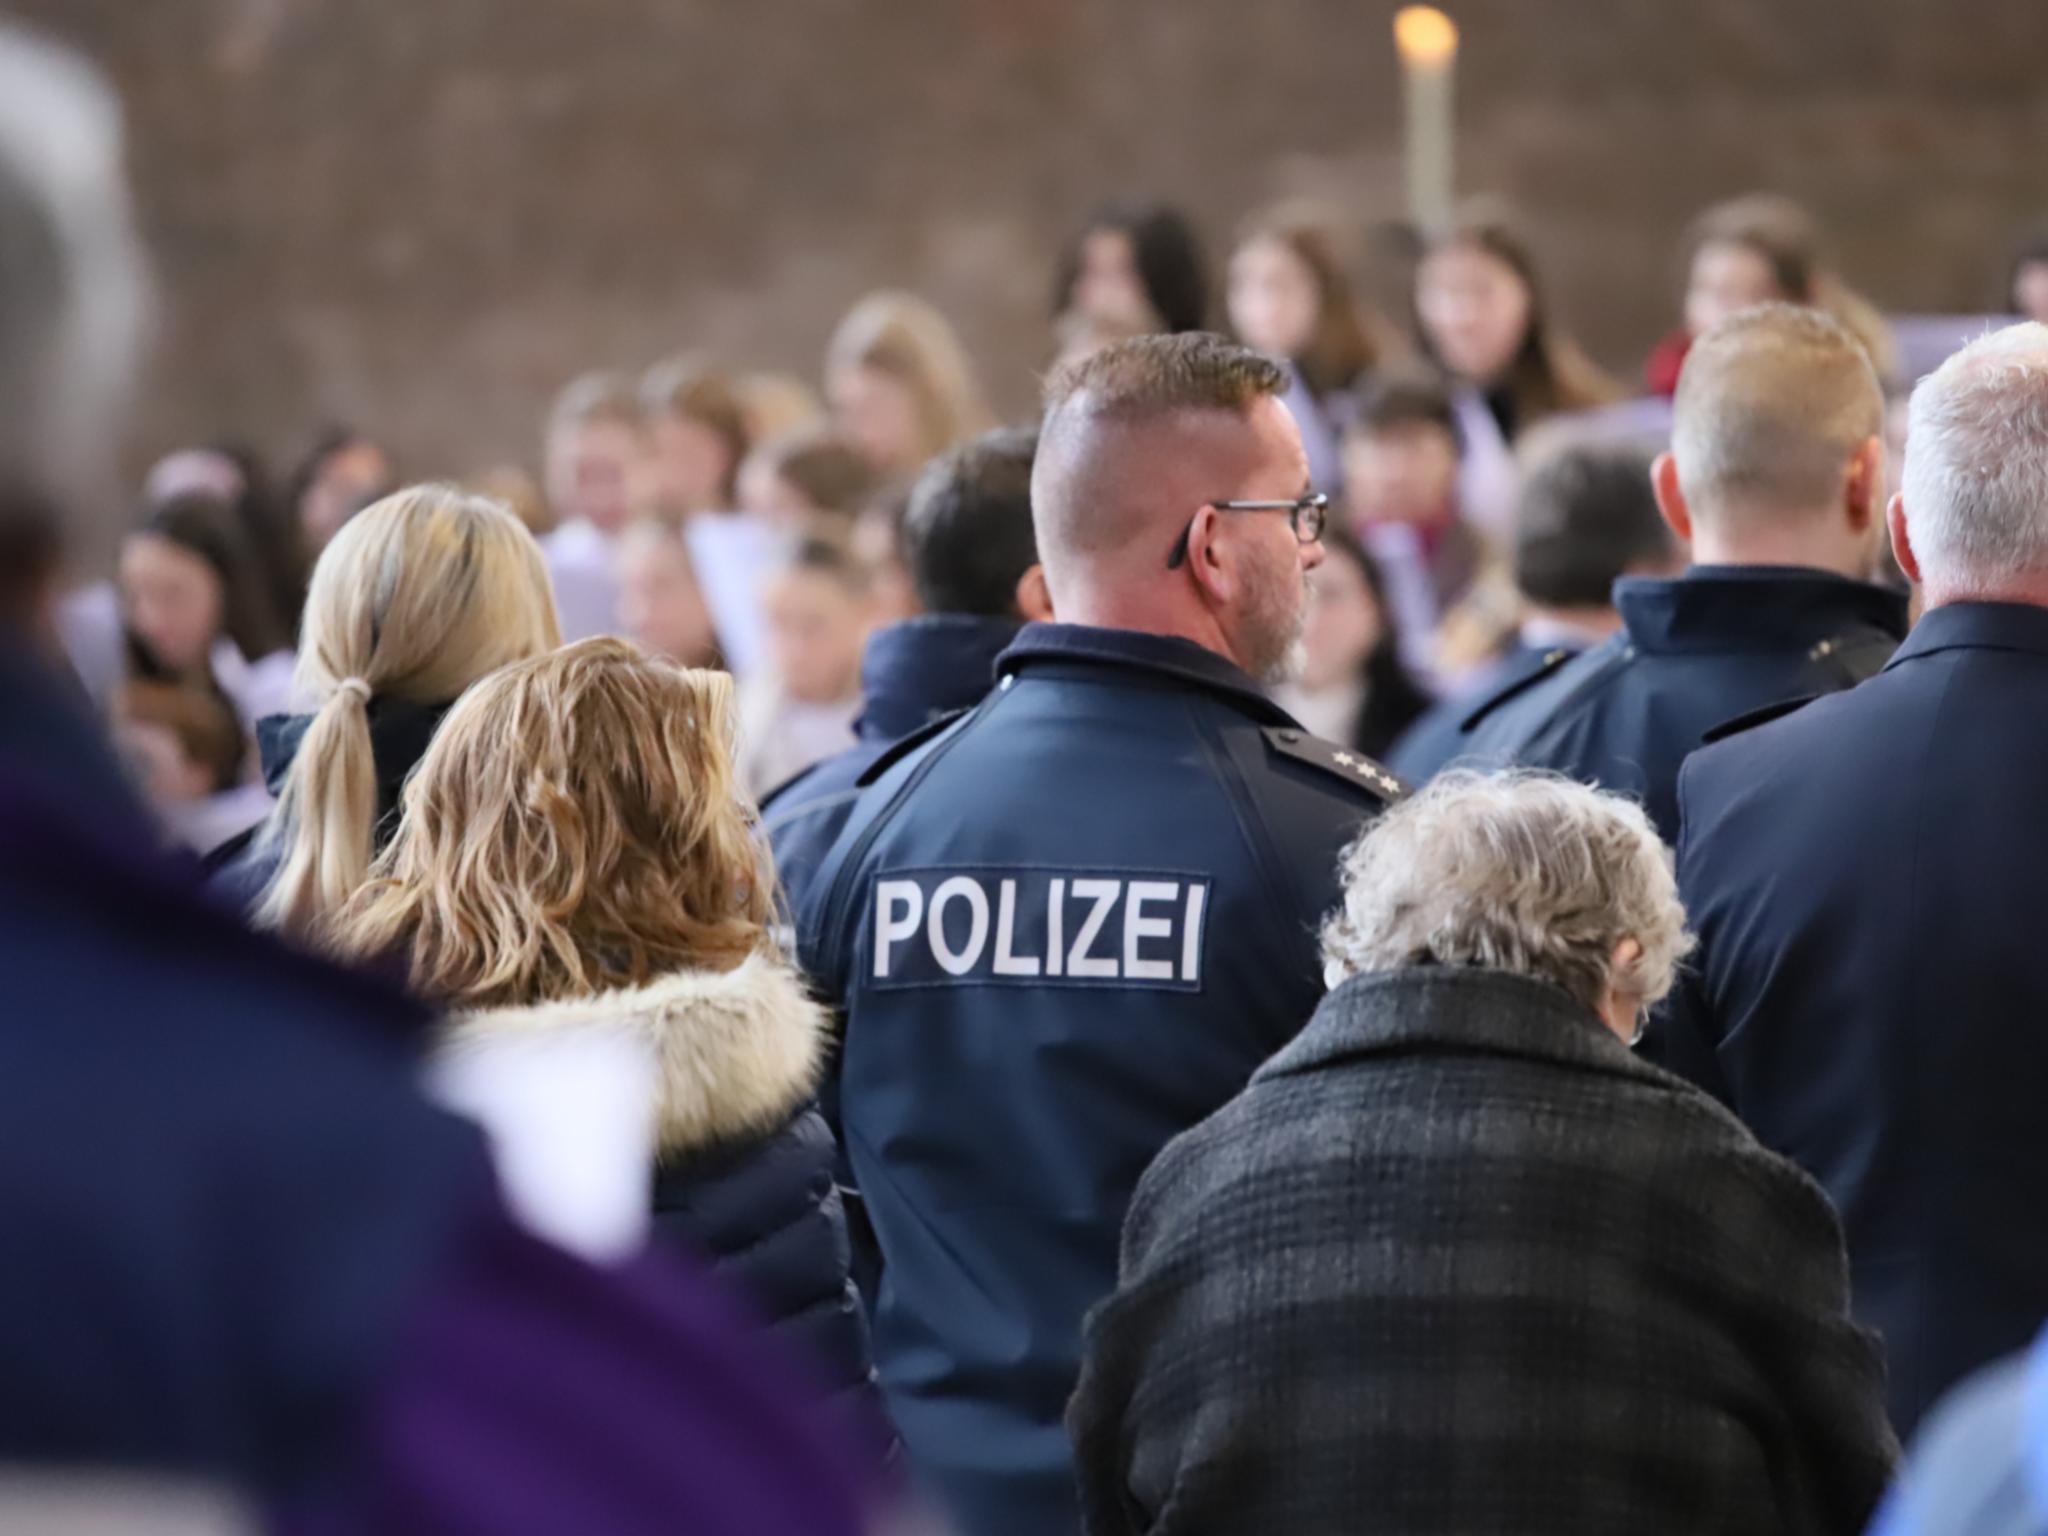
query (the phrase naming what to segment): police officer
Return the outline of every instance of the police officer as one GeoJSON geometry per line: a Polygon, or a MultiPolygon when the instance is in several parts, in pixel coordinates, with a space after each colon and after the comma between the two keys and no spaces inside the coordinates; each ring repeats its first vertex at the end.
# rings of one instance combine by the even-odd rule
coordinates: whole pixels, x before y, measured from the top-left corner
{"type": "Polygon", "coordinates": [[[1882,674],[1847,694],[1815,701],[1697,753],[1681,776],[1680,888],[1702,941],[1695,974],[1663,1028],[1673,1039],[1667,1058],[1727,1100],[1766,1143],[1800,1161],[1823,1185],[1844,1217],[1856,1312],[1885,1336],[1893,1420],[1904,1436],[1941,1391],[1975,1368],[2025,1345],[2048,1312],[2048,968],[2042,964],[2041,915],[2048,907],[2048,523],[2048,328],[2026,324],[1993,334],[1958,353],[1914,392],[1902,492],[1889,514],[1899,565],[1922,586],[1925,614],[1882,674]]]}
{"type": "Polygon", "coordinates": [[[1515,585],[1524,605],[1514,644],[1469,687],[1435,705],[1409,728],[1389,753],[1386,765],[1410,784],[1420,784],[1451,763],[1465,746],[1463,723],[1491,699],[1607,639],[1621,626],[1611,598],[1615,582],[1625,575],[1667,576],[1683,566],[1683,558],[1658,510],[1650,482],[1654,450],[1621,442],[1562,439],[1537,456],[1520,488],[1515,509],[1513,563],[1515,585]]]}
{"type": "Polygon", "coordinates": [[[1906,599],[1864,579],[1873,565],[1884,494],[1882,391],[1861,344],[1819,311],[1768,304],[1738,313],[1704,332],[1687,354],[1675,401],[1672,451],[1657,459],[1652,482],[1665,519],[1691,546],[1692,570],[1677,579],[1623,579],[1614,590],[1624,629],[1605,644],[1501,692],[1468,725],[1468,760],[1548,768],[1642,798],[1667,842],[1677,833],[1675,786],[1680,763],[1716,726],[1781,701],[1847,688],[1878,671],[1906,630],[1906,599]]]}
{"type": "Polygon", "coordinates": [[[1063,1410],[1077,1375],[1081,1320],[1115,1285],[1119,1227],[1136,1181],[1164,1143],[1220,1106],[1306,1021],[1320,996],[1316,928],[1337,897],[1336,856],[1399,786],[1376,764],[1306,735],[1260,691],[1291,667],[1324,514],[1273,362],[1208,334],[1137,338],[1100,352],[1052,381],[1031,490],[1038,545],[1059,623],[1029,626],[1000,660],[998,689],[974,712],[884,760],[817,877],[799,923],[806,964],[847,1015],[840,1088],[844,1138],[885,1265],[875,1312],[878,1367],[910,1455],[970,1536],[1072,1531],[1078,1521],[1063,1410]]]}

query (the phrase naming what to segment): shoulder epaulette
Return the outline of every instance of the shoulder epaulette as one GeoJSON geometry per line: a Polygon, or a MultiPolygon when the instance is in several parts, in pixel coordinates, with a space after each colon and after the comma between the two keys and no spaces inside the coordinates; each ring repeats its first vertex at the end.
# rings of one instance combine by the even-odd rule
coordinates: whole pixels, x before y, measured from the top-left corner
{"type": "Polygon", "coordinates": [[[1701,739],[1702,745],[1709,745],[1786,716],[1804,707],[1821,695],[1805,695],[1753,709],[1714,726],[1703,733],[1701,739]]]}
{"type": "Polygon", "coordinates": [[[1535,669],[1505,685],[1474,707],[1459,723],[1460,732],[1468,732],[1498,708],[1551,676],[1582,653],[1558,647],[1544,655],[1535,669]]]}
{"type": "Polygon", "coordinates": [[[1387,769],[1368,756],[1296,728],[1276,727],[1263,729],[1262,734],[1270,749],[1278,754],[1327,772],[1353,785],[1365,788],[1390,803],[1407,795],[1407,787],[1387,769]]]}
{"type": "Polygon", "coordinates": [[[865,788],[880,778],[886,771],[912,752],[956,723],[971,711],[955,710],[938,716],[892,744],[855,780],[858,787],[865,788]]]}

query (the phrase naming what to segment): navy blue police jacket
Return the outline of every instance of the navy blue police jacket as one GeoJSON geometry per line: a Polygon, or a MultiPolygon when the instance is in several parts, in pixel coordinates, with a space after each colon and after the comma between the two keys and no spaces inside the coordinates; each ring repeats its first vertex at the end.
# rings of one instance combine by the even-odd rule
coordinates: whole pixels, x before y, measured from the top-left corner
{"type": "Polygon", "coordinates": [[[855,723],[856,745],[788,781],[763,800],[762,816],[789,911],[798,911],[820,862],[835,842],[859,795],[859,780],[892,744],[942,718],[974,706],[993,686],[996,659],[1018,634],[1019,621],[966,615],[923,615],[878,631],[868,640],[862,660],[863,707],[855,723]]]}
{"type": "Polygon", "coordinates": [[[1816,570],[1784,567],[1702,566],[1676,578],[1622,578],[1612,590],[1624,627],[1607,642],[1499,693],[1470,718],[1462,759],[1477,767],[1516,765],[1548,769],[1640,799],[1667,843],[1677,836],[1676,782],[1680,765],[1714,727],[1779,702],[1852,687],[1881,668],[1907,629],[1907,598],[1898,592],[1816,570]]]}
{"type": "Polygon", "coordinates": [[[1338,897],[1337,857],[1399,786],[1378,765],[1307,735],[1233,664],[1185,640],[1080,626],[1030,625],[1000,660],[998,688],[974,711],[884,761],[816,879],[798,924],[805,966],[845,1013],[839,1100],[843,1141],[882,1250],[874,1323],[877,1366],[912,1462],[972,1536],[1076,1529],[1075,1474],[1061,1416],[1077,1377],[1083,1315],[1114,1289],[1120,1224],[1138,1179],[1163,1144],[1234,1097],[1258,1065],[1307,1021],[1322,992],[1316,930],[1338,897]]]}
{"type": "Polygon", "coordinates": [[[1556,668],[1586,647],[1582,646],[1543,646],[1518,638],[1511,647],[1481,670],[1479,677],[1434,704],[1405,730],[1385,757],[1385,765],[1406,783],[1419,786],[1455,762],[1467,744],[1465,724],[1475,711],[1505,692],[1556,668]]]}
{"type": "Polygon", "coordinates": [[[1845,1222],[1855,1311],[1885,1336],[1892,1417],[1904,1437],[1942,1391],[1976,1368],[2027,1344],[2048,1312],[2048,967],[2042,960],[2048,873],[2048,611],[2013,604],[1956,604],[1928,612],[1880,675],[1847,694],[1820,699],[1698,752],[1681,775],[1680,887],[1702,945],[1662,1026],[1664,1061],[1722,1097],[1768,1145],[1803,1164],[1825,1188],[1845,1222]]]}

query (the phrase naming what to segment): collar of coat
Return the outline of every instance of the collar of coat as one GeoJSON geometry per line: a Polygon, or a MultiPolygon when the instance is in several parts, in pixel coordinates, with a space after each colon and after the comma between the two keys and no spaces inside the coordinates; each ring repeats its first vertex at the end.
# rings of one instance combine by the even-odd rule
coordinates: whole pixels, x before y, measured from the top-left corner
{"type": "Polygon", "coordinates": [[[1308,1072],[1368,1056],[1406,1054],[1427,1050],[1500,1055],[1565,1064],[1647,1081],[1677,1083],[1658,1067],[1637,1057],[1592,1011],[1554,983],[1503,970],[1420,965],[1399,971],[1356,976],[1328,993],[1309,1025],[1258,1072],[1254,1081],[1308,1072]]]}
{"type": "Polygon", "coordinates": [[[621,1035],[645,1043],[658,1067],[657,1144],[663,1154],[686,1153],[724,1142],[747,1139],[776,1130],[814,1095],[827,1041],[827,1018],[790,969],[758,953],[728,972],[691,971],[669,974],[644,986],[531,1006],[516,1006],[458,1014],[449,1021],[446,1044],[451,1053],[487,1040],[561,1038],[594,1033],[621,1035]]]}

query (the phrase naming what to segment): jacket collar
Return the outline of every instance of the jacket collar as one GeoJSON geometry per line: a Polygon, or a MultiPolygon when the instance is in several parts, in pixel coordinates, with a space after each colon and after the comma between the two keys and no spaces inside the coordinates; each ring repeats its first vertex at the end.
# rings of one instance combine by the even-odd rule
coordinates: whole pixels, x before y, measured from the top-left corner
{"type": "Polygon", "coordinates": [[[1614,598],[1630,643],[1644,652],[1767,650],[1806,647],[1856,626],[1873,627],[1900,638],[1907,631],[1907,597],[1885,588],[1818,570],[1790,567],[1724,565],[1697,567],[1677,578],[1623,578],[1615,583],[1614,598]]]}
{"type": "Polygon", "coordinates": [[[1119,668],[1195,684],[1272,725],[1298,726],[1291,716],[1268,697],[1248,674],[1226,658],[1188,640],[1136,631],[1069,624],[1035,623],[1025,626],[1013,644],[997,659],[997,674],[1004,679],[1043,665],[1070,662],[1119,668]]]}
{"type": "Polygon", "coordinates": [[[447,1023],[446,1047],[451,1053],[506,1038],[565,1038],[588,1032],[624,1035],[648,1046],[657,1069],[657,1144],[662,1153],[685,1153],[774,1131],[814,1095],[828,1037],[825,1015],[788,968],[758,953],[728,972],[690,971],[672,973],[645,986],[586,997],[457,1014],[447,1023]]]}
{"type": "Polygon", "coordinates": [[[1919,656],[1956,648],[2012,650],[2048,655],[2048,608],[2019,603],[1987,602],[1958,602],[1924,612],[1885,670],[1919,656]]]}
{"type": "Polygon", "coordinates": [[[1351,978],[1328,994],[1305,1030],[1258,1071],[1256,1079],[1298,1074],[1366,1058],[1408,1054],[1428,1050],[1504,1056],[1557,1063],[1636,1078],[1663,1079],[1664,1073],[1636,1057],[1590,1010],[1559,987],[1540,979],[1500,970],[1419,966],[1351,978]]]}
{"type": "MultiPolygon", "coordinates": [[[[388,696],[373,697],[367,710],[376,780],[379,822],[395,812],[405,778],[424,755],[441,720],[453,705],[446,703],[423,705],[388,696]]],[[[257,722],[256,733],[265,784],[273,795],[281,795],[292,763],[315,716],[310,714],[269,716],[257,722]]]]}
{"type": "Polygon", "coordinates": [[[869,638],[862,660],[863,710],[854,727],[863,740],[895,741],[943,715],[977,705],[993,684],[997,659],[1020,632],[1018,621],[956,614],[920,616],[882,629],[869,638]]]}

